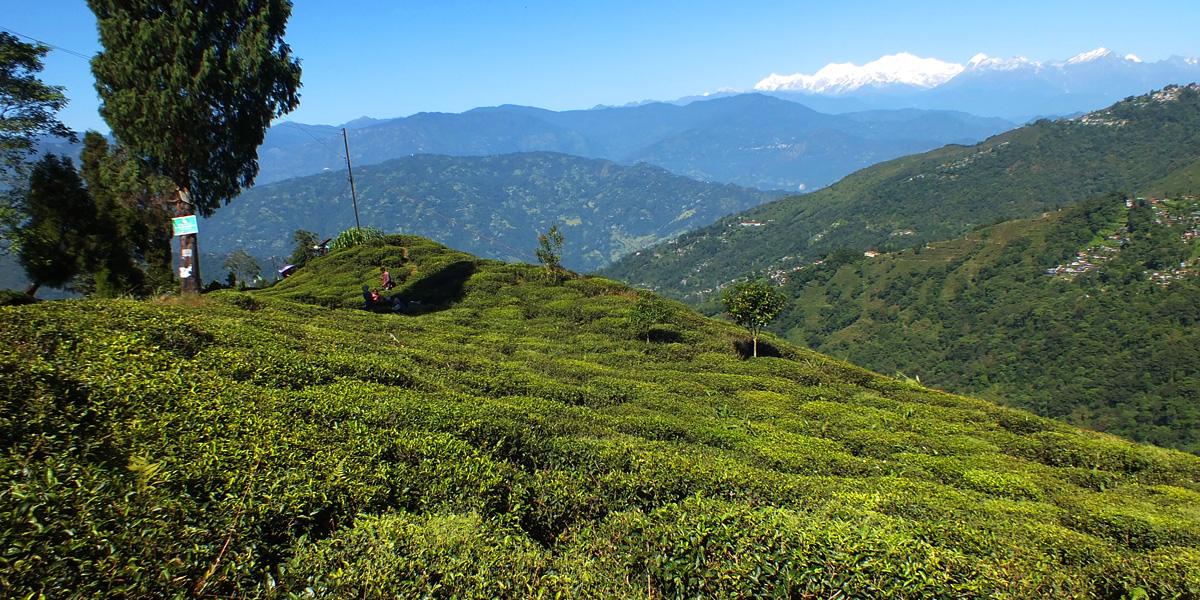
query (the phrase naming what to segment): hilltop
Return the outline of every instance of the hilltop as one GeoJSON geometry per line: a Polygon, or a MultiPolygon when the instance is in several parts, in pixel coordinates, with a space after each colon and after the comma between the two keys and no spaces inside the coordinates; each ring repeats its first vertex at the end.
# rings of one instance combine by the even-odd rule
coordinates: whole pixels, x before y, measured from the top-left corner
{"type": "Polygon", "coordinates": [[[748,360],[746,332],[600,277],[548,283],[541,268],[481,259],[417,237],[395,236],[323,257],[273,288],[249,293],[224,291],[174,303],[74,300],[0,308],[0,461],[8,483],[0,493],[4,551],[0,553],[0,595],[7,597],[394,597],[525,598],[543,595],[596,598],[789,597],[985,598],[1193,598],[1200,585],[1200,457],[1122,441],[1029,414],[883,377],[768,337],[758,348],[767,356],[748,360]],[[384,263],[403,282],[397,293],[413,303],[405,313],[361,311],[356,296],[384,263]],[[631,318],[645,302],[667,303],[667,316],[644,327],[631,318]]]}
{"type": "Polygon", "coordinates": [[[897,249],[958,237],[980,226],[1018,218],[1027,218],[1099,195],[1121,191],[1149,190],[1162,197],[1187,191],[1155,187],[1188,180],[1200,161],[1200,96],[1194,87],[1171,87],[1155,93],[1130,98],[1081,118],[1039,122],[992,137],[974,146],[951,146],[882,163],[854,173],[829,187],[806,195],[788,197],[730,216],[664,244],[627,256],[603,271],[603,275],[695,303],[752,270],[784,270],[812,262],[844,246],[856,251],[897,249]]]}

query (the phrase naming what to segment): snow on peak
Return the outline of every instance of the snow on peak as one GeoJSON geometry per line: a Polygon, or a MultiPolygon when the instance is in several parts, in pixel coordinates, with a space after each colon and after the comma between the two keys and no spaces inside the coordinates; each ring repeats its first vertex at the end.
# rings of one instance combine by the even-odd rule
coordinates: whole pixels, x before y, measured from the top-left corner
{"type": "Polygon", "coordinates": [[[967,64],[967,68],[971,68],[987,63],[992,60],[986,54],[982,53],[978,53],[969,60],[967,64]]]}
{"type": "Polygon", "coordinates": [[[1029,60],[1023,57],[1014,57],[1009,59],[991,58],[985,54],[979,53],[973,57],[966,65],[966,70],[1013,70],[1024,66],[1030,64],[1029,60]]]}
{"type": "Polygon", "coordinates": [[[1076,64],[1088,62],[1109,56],[1113,54],[1105,48],[1101,47],[1095,50],[1077,55],[1068,60],[1066,64],[1076,64]]]}
{"type": "Polygon", "coordinates": [[[777,91],[782,90],[834,94],[852,91],[865,86],[875,86],[893,84],[904,84],[926,89],[938,86],[962,72],[965,67],[954,63],[948,63],[931,58],[921,58],[906,52],[885,56],[861,66],[850,63],[830,63],[813,75],[796,74],[789,76],[774,74],[755,85],[757,91],[777,91]]]}
{"type": "MultiPolygon", "coordinates": [[[[934,88],[965,72],[981,76],[994,71],[1017,71],[1025,69],[1055,71],[1103,59],[1123,61],[1127,64],[1143,63],[1140,58],[1132,54],[1121,56],[1102,47],[1095,50],[1077,55],[1065,61],[1035,62],[1020,56],[1007,59],[993,58],[983,53],[976,54],[964,65],[944,62],[933,58],[922,58],[906,52],[885,56],[861,66],[850,63],[830,63],[812,75],[799,74],[787,75],[773,74],[757,83],[753,89],[764,92],[787,91],[814,94],[838,95],[853,92],[861,88],[883,88],[900,85],[924,89],[934,88]]],[[[1200,64],[1200,58],[1180,59],[1189,64],[1200,64]]]]}

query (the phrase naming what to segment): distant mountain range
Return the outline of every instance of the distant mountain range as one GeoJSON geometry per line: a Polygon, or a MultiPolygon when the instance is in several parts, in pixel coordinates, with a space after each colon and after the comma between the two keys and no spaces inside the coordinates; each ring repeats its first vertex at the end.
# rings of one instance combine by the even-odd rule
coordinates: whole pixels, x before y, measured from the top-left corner
{"type": "MultiPolygon", "coordinates": [[[[1017,126],[1014,122],[950,111],[868,111],[837,115],[823,114],[797,103],[754,93],[680,105],[657,103],[629,107],[559,112],[519,106],[480,108],[459,114],[423,113],[387,121],[361,119],[347,125],[352,164],[364,165],[416,154],[441,154],[453,156],[488,156],[521,152],[545,151],[610,160],[625,166],[645,162],[689,178],[758,188],[803,191],[823,187],[854,171],[885,160],[954,143],[971,143],[1017,126]]],[[[339,128],[283,122],[272,128],[259,152],[260,172],[256,182],[263,184],[330,170],[345,170],[344,147],[339,128]]]]}
{"type": "Polygon", "coordinates": [[[1035,116],[1066,115],[1095,110],[1130,95],[1136,95],[1171,84],[1184,84],[1200,81],[1200,59],[1176,57],[1149,63],[1133,55],[1122,55],[1101,48],[1061,61],[1036,62],[1020,57],[1000,59],[978,54],[964,65],[903,53],[887,56],[860,66],[849,63],[829,64],[814,74],[772,75],[760,81],[754,90],[795,100],[821,111],[836,112],[874,108],[892,109],[909,107],[963,111],[978,115],[992,115],[1022,122],[1035,116]]]}
{"type": "MultiPolygon", "coordinates": [[[[627,167],[608,161],[543,152],[480,157],[412,156],[355,169],[360,223],[394,233],[417,234],[484,257],[508,261],[533,262],[538,235],[557,223],[564,232],[563,265],[586,273],[607,265],[622,255],[664,241],[733,213],[779,198],[783,192],[767,192],[726,184],[696,182],[645,163],[627,167]]],[[[260,258],[274,256],[281,260],[293,251],[292,232],[302,228],[328,238],[356,224],[351,194],[344,172],[339,171],[257,186],[200,223],[202,252],[222,255],[241,248],[260,258]]],[[[207,279],[224,279],[206,260],[202,271],[207,279]]]]}
{"type": "Polygon", "coordinates": [[[628,256],[603,271],[603,275],[695,302],[753,270],[790,270],[844,247],[859,251],[909,247],[925,242],[952,239],[985,224],[1036,215],[1103,193],[1152,191],[1161,196],[1195,190],[1200,180],[1200,97],[1195,87],[1175,87],[1136,97],[1077,119],[1043,120],[969,146],[952,146],[871,166],[815,193],[789,197],[731,216],[665,244],[628,256]]]}

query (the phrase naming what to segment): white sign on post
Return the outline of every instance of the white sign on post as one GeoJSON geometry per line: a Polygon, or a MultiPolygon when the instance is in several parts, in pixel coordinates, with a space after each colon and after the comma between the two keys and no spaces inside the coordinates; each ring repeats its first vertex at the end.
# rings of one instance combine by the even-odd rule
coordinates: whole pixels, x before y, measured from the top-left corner
{"type": "Polygon", "coordinates": [[[172,219],[173,229],[173,235],[177,236],[193,234],[197,234],[198,230],[197,219],[195,215],[189,215],[191,216],[176,217],[172,219]]]}

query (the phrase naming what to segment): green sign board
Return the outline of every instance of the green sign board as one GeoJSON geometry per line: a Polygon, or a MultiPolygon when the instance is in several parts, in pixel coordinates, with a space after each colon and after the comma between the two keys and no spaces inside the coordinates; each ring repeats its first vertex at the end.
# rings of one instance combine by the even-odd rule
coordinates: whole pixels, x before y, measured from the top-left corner
{"type": "Polygon", "coordinates": [[[189,216],[179,217],[173,218],[173,230],[175,236],[194,234],[198,233],[197,217],[194,214],[189,216]]]}

